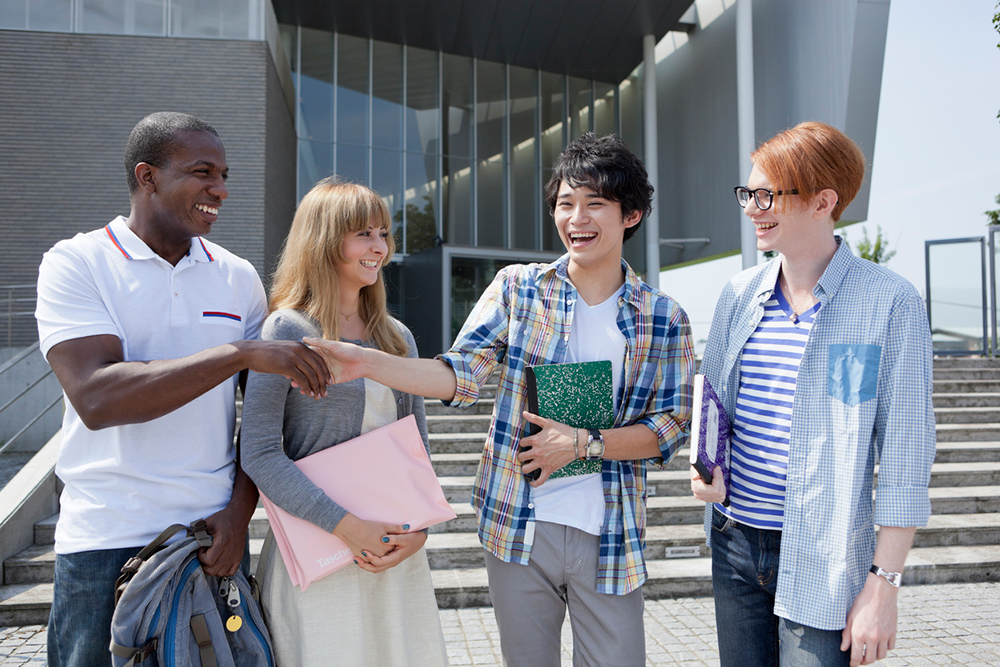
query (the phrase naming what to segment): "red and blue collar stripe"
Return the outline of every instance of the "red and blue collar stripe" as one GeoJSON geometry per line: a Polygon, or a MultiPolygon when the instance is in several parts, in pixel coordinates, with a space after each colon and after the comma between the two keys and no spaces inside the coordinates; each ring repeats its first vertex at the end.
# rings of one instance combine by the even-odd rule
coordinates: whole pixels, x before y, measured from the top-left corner
{"type": "Polygon", "coordinates": [[[203,311],[203,317],[221,318],[228,319],[239,322],[243,321],[242,320],[241,316],[234,314],[226,312],[220,311],[203,311]]]}
{"type": "Polygon", "coordinates": [[[121,244],[112,230],[109,223],[105,228],[106,232],[114,245],[126,258],[131,260],[133,258],[124,248],[121,244]]]}

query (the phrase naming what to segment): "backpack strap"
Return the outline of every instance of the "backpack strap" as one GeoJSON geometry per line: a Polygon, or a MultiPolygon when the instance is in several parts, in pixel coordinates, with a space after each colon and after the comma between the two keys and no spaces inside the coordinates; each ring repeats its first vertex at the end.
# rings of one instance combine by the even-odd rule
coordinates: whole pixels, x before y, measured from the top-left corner
{"type": "Polygon", "coordinates": [[[142,564],[162,546],[167,540],[180,531],[185,531],[189,535],[193,534],[192,528],[179,524],[173,524],[164,530],[151,542],[140,550],[138,554],[128,560],[121,570],[121,574],[115,585],[115,606],[124,592],[125,586],[138,571],[142,564]]]}
{"type": "Polygon", "coordinates": [[[202,667],[217,667],[217,662],[212,642],[207,623],[205,618],[205,614],[192,615],[190,622],[191,630],[199,649],[202,667]]]}
{"type": "Polygon", "coordinates": [[[126,647],[118,644],[112,641],[109,648],[111,653],[117,657],[126,658],[130,658],[124,667],[131,667],[142,662],[148,657],[155,652],[157,644],[157,638],[153,637],[147,644],[140,648],[126,647]]]}

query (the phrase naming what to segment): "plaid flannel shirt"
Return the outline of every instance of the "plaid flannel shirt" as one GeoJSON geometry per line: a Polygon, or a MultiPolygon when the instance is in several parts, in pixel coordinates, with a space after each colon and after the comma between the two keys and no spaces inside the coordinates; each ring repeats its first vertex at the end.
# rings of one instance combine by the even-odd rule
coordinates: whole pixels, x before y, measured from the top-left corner
{"type": "MultiPolygon", "coordinates": [[[[874,525],[904,527],[925,526],[931,511],[927,487],[937,444],[932,399],[932,341],[923,300],[909,282],[887,269],[855,257],[838,237],[839,247],[813,291],[821,304],[800,364],[794,395],[780,561],[774,613],[806,626],[827,630],[843,630],[851,604],[865,583],[876,546],[874,525]],[[876,461],[879,465],[877,492],[873,501],[873,474],[876,461]]],[[[724,288],[715,312],[700,371],[710,380],[730,415],[734,413],[740,382],[740,361],[744,344],[755,331],[778,278],[780,258],[740,273],[724,288]]],[[[711,541],[711,504],[706,509],[705,531],[711,541]]]]}
{"type": "MultiPolygon", "coordinates": [[[[568,255],[551,264],[514,265],[503,268],[482,296],[449,352],[438,356],[452,366],[457,376],[457,392],[450,405],[466,407],[477,402],[480,387],[499,365],[501,373],[493,416],[474,485],[472,503],[478,514],[480,539],[484,547],[501,560],[527,565],[532,544],[534,521],[531,489],[515,456],[526,425],[520,415],[525,408],[525,366],[564,362],[577,293],[567,276],[568,255]]],[[[615,417],[615,427],[642,423],[657,434],[661,455],[657,462],[668,461],[686,440],[691,410],[691,385],[694,363],[689,322],[685,313],[673,300],[642,282],[624,261],[625,289],[619,300],[618,326],[626,340],[624,371],[615,417]]],[[[644,556],[646,478],[645,460],[604,461],[602,475],[606,508],[601,540],[597,590],[602,593],[624,595],[639,587],[646,579],[644,556]]]]}

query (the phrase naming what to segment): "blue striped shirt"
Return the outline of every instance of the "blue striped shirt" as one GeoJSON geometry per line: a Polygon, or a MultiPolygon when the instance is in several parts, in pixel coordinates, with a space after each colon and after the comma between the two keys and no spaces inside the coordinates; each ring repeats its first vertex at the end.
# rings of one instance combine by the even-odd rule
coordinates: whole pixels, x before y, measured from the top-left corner
{"type": "Polygon", "coordinates": [[[764,305],[764,313],[759,325],[744,347],[740,367],[740,384],[733,423],[731,468],[730,506],[721,511],[737,521],[761,529],[781,530],[783,517],[789,441],[792,419],[792,407],[799,366],[819,304],[819,302],[797,317],[777,285],[774,294],[764,305]]]}

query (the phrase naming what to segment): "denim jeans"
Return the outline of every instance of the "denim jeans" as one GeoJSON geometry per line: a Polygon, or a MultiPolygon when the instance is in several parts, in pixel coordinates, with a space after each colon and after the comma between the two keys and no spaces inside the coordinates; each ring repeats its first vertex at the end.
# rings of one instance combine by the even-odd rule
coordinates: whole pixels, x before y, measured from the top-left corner
{"type": "Polygon", "coordinates": [[[756,529],[730,520],[716,510],[712,522],[712,549],[713,581],[720,662],[721,667],[830,667],[849,664],[850,652],[840,652],[841,634],[839,630],[829,631],[808,627],[777,616],[773,612],[777,583],[781,537],[781,531],[756,529]]]}
{"type": "Polygon", "coordinates": [[[52,667],[107,667],[110,663],[110,628],[114,607],[114,595],[115,583],[125,563],[140,551],[141,547],[90,551],[56,556],[53,602],[48,625],[47,644],[48,664],[52,667]]]}

